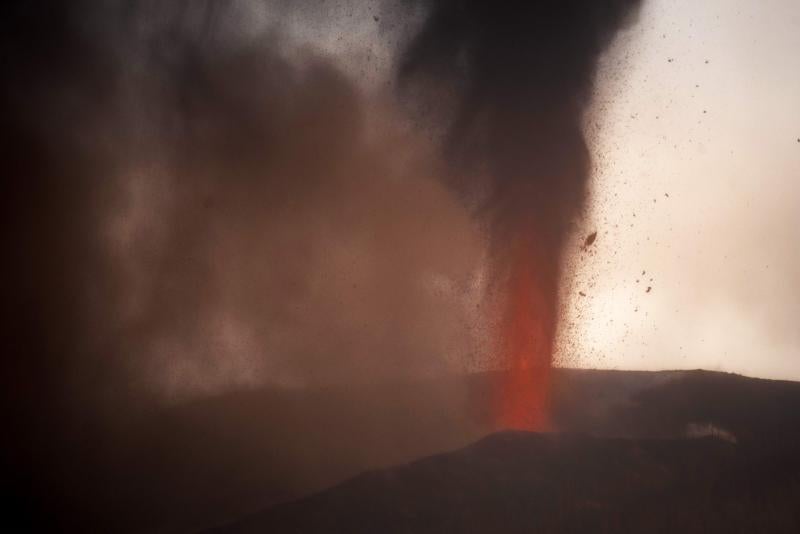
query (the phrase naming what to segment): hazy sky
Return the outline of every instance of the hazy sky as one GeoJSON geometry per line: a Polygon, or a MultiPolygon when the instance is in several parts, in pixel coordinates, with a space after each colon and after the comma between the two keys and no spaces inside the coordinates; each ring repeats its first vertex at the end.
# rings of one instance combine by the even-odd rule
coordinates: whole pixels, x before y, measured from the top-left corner
{"type": "Polygon", "coordinates": [[[757,376],[800,379],[800,86],[800,3],[794,0],[744,1],[648,0],[635,27],[621,35],[601,71],[593,116],[587,120],[597,165],[588,222],[581,232],[599,231],[594,256],[577,254],[572,282],[564,291],[568,320],[563,330],[560,360],[563,364],[637,369],[698,368],[731,371],[757,376]]]}

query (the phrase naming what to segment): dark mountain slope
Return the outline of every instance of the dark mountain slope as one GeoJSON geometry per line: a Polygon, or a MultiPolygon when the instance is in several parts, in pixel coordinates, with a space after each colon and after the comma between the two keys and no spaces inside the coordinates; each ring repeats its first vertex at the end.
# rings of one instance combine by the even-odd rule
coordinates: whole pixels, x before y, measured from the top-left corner
{"type": "Polygon", "coordinates": [[[797,471],[767,478],[754,477],[750,458],[736,445],[714,438],[667,440],[593,438],[586,436],[504,432],[486,438],[465,449],[424,459],[402,467],[366,473],[334,488],[299,501],[275,507],[215,531],[219,533],[369,533],[378,532],[401,533],[646,532],[795,532],[800,523],[800,512],[795,508],[800,498],[800,482],[797,471]]]}
{"type": "MultiPolygon", "coordinates": [[[[494,434],[466,448],[390,469],[371,471],[331,489],[291,503],[279,505],[222,528],[218,532],[620,532],[800,532],[800,383],[754,379],[729,374],[701,371],[650,373],[610,371],[558,370],[556,374],[552,402],[553,427],[568,434],[539,434],[508,432],[494,434]]],[[[474,377],[473,397],[479,398],[491,380],[488,376],[474,377]]]]}

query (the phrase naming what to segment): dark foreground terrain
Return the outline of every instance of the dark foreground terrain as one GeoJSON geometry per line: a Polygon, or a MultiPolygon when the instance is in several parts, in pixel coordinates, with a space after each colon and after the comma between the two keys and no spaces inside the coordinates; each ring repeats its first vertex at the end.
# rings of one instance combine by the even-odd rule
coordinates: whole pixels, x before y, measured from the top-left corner
{"type": "Polygon", "coordinates": [[[715,373],[699,372],[642,375],[572,371],[563,374],[555,413],[561,424],[604,435],[615,432],[628,437],[602,437],[569,433],[498,432],[463,449],[423,459],[403,466],[368,472],[328,490],[297,501],[273,507],[213,531],[220,533],[337,532],[360,533],[385,532],[407,533],[652,532],[800,532],[800,441],[798,437],[798,384],[762,381],[715,373]],[[582,397],[581,403],[569,402],[569,393],[582,397]],[[585,410],[586,403],[596,411],[585,410]]]}
{"type": "Polygon", "coordinates": [[[160,407],[119,419],[117,426],[100,428],[87,424],[70,431],[73,441],[52,451],[44,448],[36,466],[21,472],[6,501],[13,504],[12,518],[30,531],[89,532],[195,532],[217,526],[219,532],[778,532],[800,532],[800,384],[701,371],[647,373],[641,372],[556,370],[553,384],[551,433],[497,432],[486,409],[496,374],[418,383],[304,391],[253,390],[160,407]]]}
{"type": "Polygon", "coordinates": [[[735,445],[711,437],[689,440],[601,439],[570,435],[547,435],[509,431],[492,435],[462,450],[425,459],[402,467],[366,473],[332,489],[292,503],[277,506],[214,532],[226,533],[331,532],[364,533],[382,532],[425,533],[634,532],[797,532],[800,518],[797,471],[776,471],[765,477],[760,472],[761,464],[744,458],[735,445]]]}

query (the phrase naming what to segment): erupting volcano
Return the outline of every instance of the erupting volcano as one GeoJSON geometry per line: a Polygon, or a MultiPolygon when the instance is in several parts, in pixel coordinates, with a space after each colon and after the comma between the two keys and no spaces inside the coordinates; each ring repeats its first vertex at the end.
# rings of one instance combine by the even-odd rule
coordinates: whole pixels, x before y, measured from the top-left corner
{"type": "Polygon", "coordinates": [[[0,107],[4,178],[0,192],[0,323],[3,328],[0,379],[4,532],[58,532],[277,534],[505,534],[601,532],[800,532],[800,383],[746,378],[709,371],[619,371],[563,368],[570,363],[667,369],[709,363],[800,378],[798,205],[800,168],[800,68],[791,52],[800,46],[800,2],[687,2],[628,0],[72,0],[9,1],[3,4],[0,31],[4,78],[0,107]]]}

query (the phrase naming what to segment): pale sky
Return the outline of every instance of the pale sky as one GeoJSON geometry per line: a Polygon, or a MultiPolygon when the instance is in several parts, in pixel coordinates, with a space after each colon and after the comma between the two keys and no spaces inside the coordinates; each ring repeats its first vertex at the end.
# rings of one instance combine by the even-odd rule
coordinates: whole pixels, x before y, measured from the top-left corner
{"type": "Polygon", "coordinates": [[[594,256],[577,254],[564,296],[567,313],[559,359],[563,365],[633,369],[703,368],[736,372],[754,376],[800,379],[800,138],[800,3],[795,0],[741,1],[648,0],[635,27],[622,34],[601,67],[597,99],[588,123],[597,165],[587,223],[576,236],[576,244],[589,230],[599,231],[594,256]]]}

